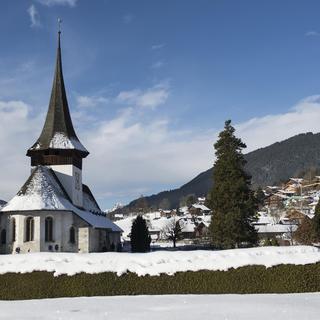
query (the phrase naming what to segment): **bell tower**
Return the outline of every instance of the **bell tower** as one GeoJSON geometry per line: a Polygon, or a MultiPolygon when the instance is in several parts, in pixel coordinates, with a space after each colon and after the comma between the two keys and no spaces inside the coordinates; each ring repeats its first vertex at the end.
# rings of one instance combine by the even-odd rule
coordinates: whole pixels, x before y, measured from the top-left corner
{"type": "Polygon", "coordinates": [[[61,32],[59,29],[58,36],[58,43],[55,72],[50,100],[45,122],[41,134],[35,143],[28,149],[27,154],[31,159],[31,166],[44,165],[53,169],[59,180],[64,187],[74,205],[79,207],[83,207],[82,186],[82,159],[88,156],[89,153],[79,140],[75,132],[70,115],[63,77],[61,54],[61,46],[60,42],[61,32]]]}

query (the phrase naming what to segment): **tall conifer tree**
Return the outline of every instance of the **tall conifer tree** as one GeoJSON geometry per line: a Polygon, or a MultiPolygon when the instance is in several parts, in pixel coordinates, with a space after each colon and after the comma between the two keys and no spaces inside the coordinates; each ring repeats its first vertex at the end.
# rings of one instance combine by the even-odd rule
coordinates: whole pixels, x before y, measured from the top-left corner
{"type": "Polygon", "coordinates": [[[315,214],[313,220],[312,218],[313,232],[314,242],[319,242],[320,240],[320,200],[319,200],[315,208],[315,214]]]}
{"type": "Polygon", "coordinates": [[[241,244],[254,245],[257,241],[257,234],[252,222],[256,220],[257,203],[253,194],[250,188],[251,181],[251,177],[245,172],[244,168],[246,161],[243,156],[242,151],[246,146],[241,140],[234,135],[235,129],[231,126],[231,122],[229,119],[225,124],[224,130],[220,132],[218,141],[214,144],[216,157],[214,165],[213,176],[214,184],[209,196],[209,205],[212,210],[212,216],[210,230],[213,246],[220,248],[233,248],[237,247],[241,244]]]}

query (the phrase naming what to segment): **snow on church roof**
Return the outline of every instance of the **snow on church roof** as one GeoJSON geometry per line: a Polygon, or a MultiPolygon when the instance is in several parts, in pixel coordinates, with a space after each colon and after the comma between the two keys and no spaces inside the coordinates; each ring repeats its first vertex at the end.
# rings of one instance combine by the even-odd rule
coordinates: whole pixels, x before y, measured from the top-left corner
{"type": "Polygon", "coordinates": [[[70,199],[52,170],[44,166],[37,166],[15,197],[14,197],[0,210],[4,212],[21,211],[54,210],[67,211],[73,212],[92,226],[98,228],[106,228],[111,229],[114,231],[121,232],[122,230],[105,216],[100,214],[101,211],[88,187],[84,185],[84,206],[85,210],[76,207],[72,204],[70,199]]]}
{"type": "MultiPolygon", "coordinates": [[[[84,147],[80,141],[72,137],[69,138],[65,133],[61,132],[55,132],[49,143],[49,148],[54,149],[73,149],[78,150],[83,152],[87,152],[86,148],[84,147]]],[[[30,150],[40,150],[42,147],[41,143],[38,141],[35,145],[30,148],[30,150]]]]}

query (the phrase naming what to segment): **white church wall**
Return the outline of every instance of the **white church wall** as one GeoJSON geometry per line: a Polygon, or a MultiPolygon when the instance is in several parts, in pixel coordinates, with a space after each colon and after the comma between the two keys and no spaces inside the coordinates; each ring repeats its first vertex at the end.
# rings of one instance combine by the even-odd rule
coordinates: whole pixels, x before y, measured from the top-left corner
{"type": "Polygon", "coordinates": [[[61,182],[73,203],[75,205],[81,207],[83,206],[83,202],[82,181],[82,171],[78,168],[72,165],[52,165],[48,167],[50,167],[54,170],[60,182],[61,182]]]}
{"type": "Polygon", "coordinates": [[[7,240],[6,249],[7,253],[12,253],[16,252],[17,248],[21,253],[34,252],[40,252],[40,216],[35,214],[32,212],[25,212],[24,214],[20,214],[6,215],[7,223],[7,240]],[[26,219],[31,216],[34,220],[34,237],[32,241],[26,241],[26,235],[25,231],[26,225],[26,219]],[[13,218],[15,219],[16,231],[16,240],[12,244],[13,231],[12,226],[12,222],[13,218]]]}
{"type": "Polygon", "coordinates": [[[18,250],[20,253],[37,252],[80,252],[84,253],[93,252],[109,251],[113,242],[115,251],[120,240],[120,233],[115,233],[102,229],[96,229],[91,227],[85,222],[72,212],[62,211],[32,211],[28,212],[20,212],[15,214],[9,213],[2,213],[0,220],[0,230],[6,229],[6,245],[0,244],[0,253],[17,253],[18,250]],[[45,219],[50,216],[53,220],[53,241],[45,242],[45,219]],[[34,222],[34,239],[31,241],[26,241],[26,219],[33,216],[34,222]],[[75,227],[75,243],[70,243],[70,227],[75,227]],[[13,243],[13,219],[15,219],[15,240],[13,243]]]}
{"type": "Polygon", "coordinates": [[[82,253],[88,253],[89,251],[89,227],[79,227],[78,230],[78,234],[79,252],[82,253]]]}
{"type": "Polygon", "coordinates": [[[41,251],[46,252],[55,251],[59,251],[74,252],[75,250],[74,246],[70,246],[69,239],[69,230],[73,223],[73,218],[74,214],[70,212],[63,211],[59,212],[56,211],[52,213],[50,212],[43,212],[41,215],[41,251]],[[45,219],[50,216],[53,220],[53,241],[45,241],[45,219]]]}

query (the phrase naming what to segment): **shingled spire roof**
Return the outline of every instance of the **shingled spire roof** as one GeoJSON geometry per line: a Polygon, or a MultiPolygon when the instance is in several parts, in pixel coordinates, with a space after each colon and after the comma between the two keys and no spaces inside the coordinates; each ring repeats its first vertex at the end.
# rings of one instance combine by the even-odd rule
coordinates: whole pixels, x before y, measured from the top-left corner
{"type": "Polygon", "coordinates": [[[44,126],[40,136],[35,144],[28,150],[27,155],[31,155],[32,151],[37,151],[51,149],[73,149],[79,151],[82,157],[86,157],[89,153],[79,140],[75,132],[70,115],[64,83],[62,67],[60,37],[61,32],[59,30],[58,37],[58,43],[55,72],[53,84],[49,106],[44,126]]]}

